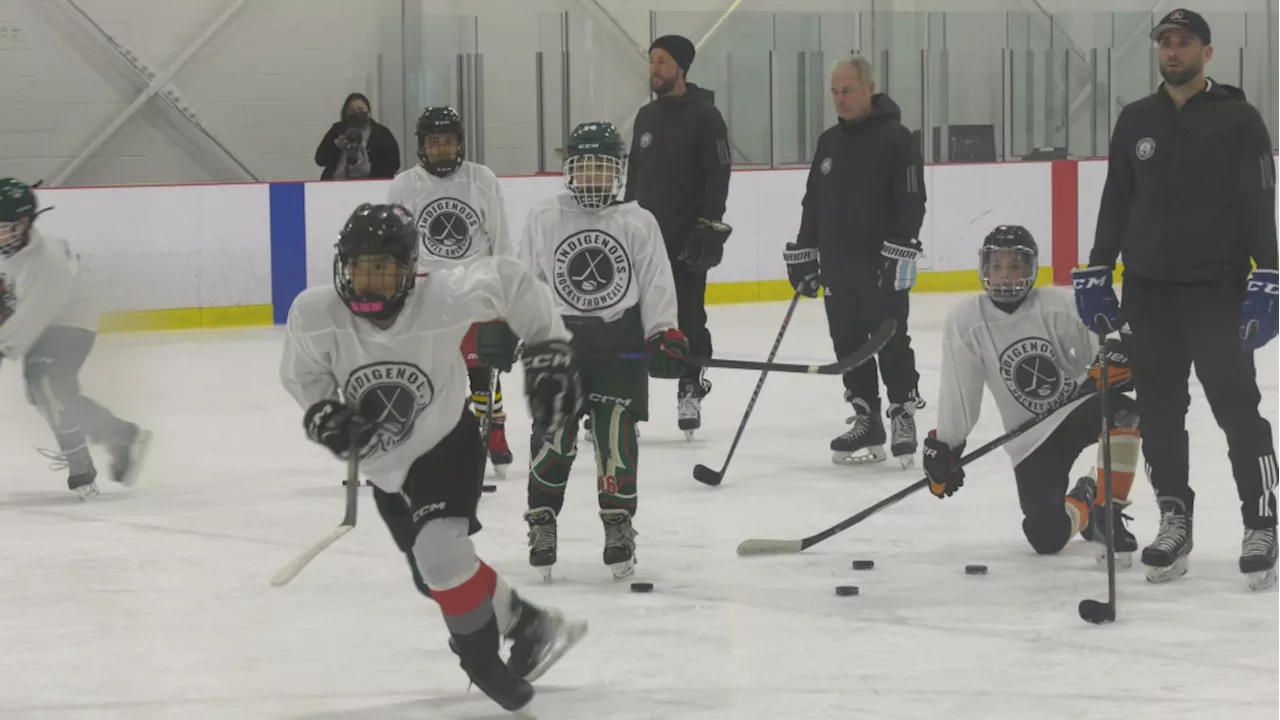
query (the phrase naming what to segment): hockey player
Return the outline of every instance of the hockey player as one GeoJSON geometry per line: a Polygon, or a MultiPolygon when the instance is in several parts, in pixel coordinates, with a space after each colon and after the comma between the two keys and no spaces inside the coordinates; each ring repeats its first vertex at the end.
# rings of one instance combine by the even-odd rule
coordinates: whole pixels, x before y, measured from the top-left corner
{"type": "Polygon", "coordinates": [[[528,678],[536,678],[586,632],[585,624],[568,624],[559,612],[538,607],[516,593],[478,557],[469,536],[481,528],[475,516],[486,458],[475,415],[467,409],[464,387],[465,364],[457,349],[470,324],[506,317],[525,340],[526,390],[534,420],[553,430],[576,417],[580,393],[567,331],[555,312],[548,290],[536,282],[520,262],[500,256],[417,279],[417,234],[413,219],[402,206],[363,204],[354,211],[340,236],[334,266],[336,288],[316,287],[299,294],[290,311],[281,369],[282,383],[306,411],[303,424],[308,437],[346,460],[353,442],[373,483],[374,502],[400,550],[408,555],[416,586],[439,604],[463,669],[483,692],[508,711],[524,709],[534,696],[528,678]],[[514,641],[508,665],[499,660],[500,636],[514,641]]]}
{"type": "MultiPolygon", "coordinates": [[[[418,120],[416,129],[419,164],[397,175],[389,187],[388,203],[402,205],[412,211],[421,240],[418,274],[466,264],[487,256],[515,256],[507,225],[503,197],[498,179],[489,168],[465,159],[465,140],[461,119],[451,106],[427,107],[418,120]]],[[[511,369],[517,341],[504,323],[474,326],[463,341],[462,351],[467,362],[473,411],[482,421],[488,445],[488,453],[496,474],[502,478],[513,459],[505,434],[505,423],[500,382],[490,374],[511,369]],[[492,419],[488,416],[492,399],[492,419]]]]}
{"type": "MultiPolygon", "coordinates": [[[[964,470],[958,466],[968,436],[978,420],[984,387],[990,388],[1007,431],[1038,415],[1062,406],[1028,432],[1004,445],[1012,460],[1027,540],[1038,554],[1058,553],[1077,532],[1098,545],[1097,558],[1105,558],[1105,487],[1098,488],[1102,462],[1067,493],[1070,469],[1081,451],[1098,440],[1101,429],[1100,399],[1096,393],[1066,403],[1082,385],[1097,387],[1100,368],[1089,363],[1098,351],[1096,340],[1077,317],[1071,295],[1055,289],[1033,289],[1038,269],[1038,247],[1032,235],[1022,226],[999,226],[988,234],[980,251],[980,278],[986,292],[953,307],[945,321],[937,427],[924,441],[924,466],[933,493],[939,498],[951,496],[963,484],[964,470]]],[[[1109,353],[1112,423],[1111,439],[1115,550],[1118,564],[1127,568],[1138,543],[1122,522],[1138,461],[1140,441],[1135,401],[1121,393],[1129,375],[1120,341],[1108,340],[1103,352],[1109,353]]]]}
{"type": "MultiPolygon", "coordinates": [[[[652,214],[635,203],[618,201],[625,174],[623,141],[613,124],[592,122],[578,125],[570,135],[564,166],[566,191],[539,202],[529,212],[520,251],[533,273],[552,287],[557,309],[574,335],[573,344],[580,361],[585,404],[593,423],[600,513],[605,535],[603,560],[617,579],[634,573],[636,534],[631,523],[637,507],[637,422],[648,419],[648,374],[661,378],[679,378],[687,367],[688,343],[677,325],[676,292],[659,225],[652,214]],[[649,365],[617,355],[646,353],[649,365]]],[[[526,518],[529,525],[530,563],[548,579],[556,559],[557,517],[561,510],[570,469],[577,453],[576,421],[557,429],[534,423],[526,518]]]]}
{"type": "Polygon", "coordinates": [[[69,471],[68,487],[83,500],[98,494],[97,472],[87,444],[104,444],[110,456],[110,479],[125,486],[134,486],[152,433],[117,417],[82,393],[78,375],[94,344],[98,320],[80,276],[79,257],[73,254],[64,240],[42,234],[33,224],[40,213],[32,187],[13,178],[0,179],[0,357],[22,360],[27,397],[50,425],[59,446],[58,451],[39,451],[53,461],[52,469],[69,471]]]}

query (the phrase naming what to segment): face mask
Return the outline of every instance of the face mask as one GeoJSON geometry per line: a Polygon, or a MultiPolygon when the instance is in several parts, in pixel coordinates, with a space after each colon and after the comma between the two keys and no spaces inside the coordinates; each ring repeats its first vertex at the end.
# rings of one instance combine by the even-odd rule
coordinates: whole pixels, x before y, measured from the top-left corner
{"type": "Polygon", "coordinates": [[[363,127],[367,122],[369,118],[369,114],[367,112],[355,111],[347,114],[347,120],[350,125],[357,127],[363,127]]]}

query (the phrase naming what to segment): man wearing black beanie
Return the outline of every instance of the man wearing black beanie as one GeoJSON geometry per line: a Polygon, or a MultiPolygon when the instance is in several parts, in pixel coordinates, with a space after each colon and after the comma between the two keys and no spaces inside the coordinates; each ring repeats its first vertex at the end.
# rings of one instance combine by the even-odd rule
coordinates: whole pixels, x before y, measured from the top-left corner
{"type": "MultiPolygon", "coordinates": [[[[669,34],[654,41],[650,49],[651,90],[658,97],[640,110],[635,121],[627,172],[626,201],[634,200],[658,219],[672,267],[677,293],[679,327],[688,339],[692,356],[711,357],[711,336],[706,326],[705,295],[707,271],[719,264],[731,229],[721,222],[726,208],[731,162],[725,122],[714,104],[714,94],[685,81],[697,50],[687,38],[669,34]]],[[[700,425],[700,403],[711,387],[694,365],[679,381],[678,396],[679,426],[689,438],[700,425]]]]}

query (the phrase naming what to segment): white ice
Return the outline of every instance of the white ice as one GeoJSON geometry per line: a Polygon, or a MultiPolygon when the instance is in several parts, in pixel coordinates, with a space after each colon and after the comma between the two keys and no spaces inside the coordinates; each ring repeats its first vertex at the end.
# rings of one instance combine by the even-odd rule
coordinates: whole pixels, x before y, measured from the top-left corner
{"type": "MultiPolygon", "coordinates": [[[[1188,422],[1198,507],[1190,575],[1168,586],[1146,584],[1138,563],[1119,577],[1119,620],[1112,626],[1090,626],[1076,615],[1081,598],[1106,599],[1105,577],[1080,539],[1055,557],[1036,557],[1023,538],[1009,460],[998,452],[971,467],[961,493],[943,502],[923,492],[799,556],[737,558],[734,547],[747,537],[797,538],[824,528],[919,479],[893,464],[850,468],[831,465],[827,445],[846,415],[837,378],[771,375],[723,486],[709,489],[690,478],[696,462],[719,467],[758,375],[717,370],[698,438],[688,444],[675,426],[675,384],[657,381],[640,445],[639,579],[656,583],[653,594],[633,595],[603,567],[591,455],[582,453],[565,506],[556,583],[544,586],[526,563],[523,480],[528,428],[515,374],[506,377],[515,468],[496,493],[484,496],[477,546],[483,557],[530,597],[590,621],[591,633],[580,647],[540,682],[535,707],[543,720],[1023,719],[1276,719],[1278,712],[1277,593],[1250,593],[1236,567],[1242,525],[1224,441],[1195,382],[1188,422]],[[989,576],[965,576],[966,563],[986,563],[989,576]],[[859,597],[835,597],[839,584],[860,585],[859,597]],[[873,559],[874,571],[851,571],[852,559],[873,559]]],[[[0,374],[0,716],[3,720],[107,719],[452,720],[509,717],[468,685],[448,648],[437,608],[419,596],[366,494],[360,524],[284,590],[268,587],[270,574],[341,520],[343,466],[302,438],[300,412],[278,384],[279,329],[103,337],[83,376],[91,396],[156,430],[155,447],[140,488],[125,492],[102,479],[103,496],[81,505],[31,447],[51,445],[47,429],[22,397],[19,367],[6,361],[0,374]]],[[[786,304],[711,307],[717,353],[727,357],[763,358],[772,342],[786,304]]],[[[926,399],[937,398],[941,318],[956,296],[916,295],[911,331],[926,399]]],[[[796,314],[779,358],[827,362],[832,356],[820,304],[806,300],[796,314]]],[[[1135,485],[1132,529],[1145,545],[1158,525],[1154,501],[1142,474],[1135,485]]],[[[1257,354],[1265,417],[1277,421],[1277,342],[1257,354]]],[[[979,444],[1001,433],[990,401],[973,438],[979,444]]],[[[932,405],[917,416],[922,434],[934,425],[932,405]]],[[[1087,450],[1075,467],[1082,474],[1094,457],[1087,450]]]]}

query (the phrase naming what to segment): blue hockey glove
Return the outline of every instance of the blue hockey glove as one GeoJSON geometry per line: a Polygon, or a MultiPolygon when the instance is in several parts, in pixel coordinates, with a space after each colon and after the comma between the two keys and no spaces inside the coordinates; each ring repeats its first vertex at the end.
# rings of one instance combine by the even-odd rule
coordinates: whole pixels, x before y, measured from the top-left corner
{"type": "Polygon", "coordinates": [[[883,243],[881,252],[880,287],[885,290],[908,291],[915,286],[917,272],[917,259],[922,253],[921,245],[918,239],[900,239],[890,238],[883,243]]]}
{"type": "Polygon", "coordinates": [[[1242,306],[1240,333],[1245,351],[1253,351],[1261,348],[1280,334],[1280,321],[1277,314],[1277,303],[1280,292],[1280,277],[1277,270],[1271,269],[1267,270],[1257,269],[1252,272],[1247,282],[1245,299],[1242,306]]]}
{"type": "Polygon", "coordinates": [[[1072,269],[1072,279],[1077,309],[1083,323],[1095,334],[1109,334],[1117,331],[1121,327],[1119,302],[1112,285],[1112,269],[1104,266],[1072,269]]]}

